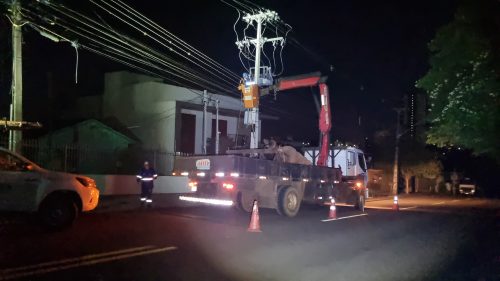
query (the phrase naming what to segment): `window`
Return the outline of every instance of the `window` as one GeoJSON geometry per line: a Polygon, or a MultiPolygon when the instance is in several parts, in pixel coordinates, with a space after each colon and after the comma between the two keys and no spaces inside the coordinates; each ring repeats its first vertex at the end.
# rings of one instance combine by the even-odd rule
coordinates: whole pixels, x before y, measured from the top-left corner
{"type": "Polygon", "coordinates": [[[365,161],[364,156],[362,153],[358,153],[358,161],[360,166],[362,170],[366,172],[366,170],[367,170],[365,161]]]}
{"type": "Polygon", "coordinates": [[[354,166],[356,165],[356,161],[354,152],[350,151],[348,151],[348,165],[350,166],[354,166]]]}
{"type": "Polygon", "coordinates": [[[23,169],[23,161],[13,155],[9,153],[4,151],[0,151],[0,171],[22,171],[23,169]]]}

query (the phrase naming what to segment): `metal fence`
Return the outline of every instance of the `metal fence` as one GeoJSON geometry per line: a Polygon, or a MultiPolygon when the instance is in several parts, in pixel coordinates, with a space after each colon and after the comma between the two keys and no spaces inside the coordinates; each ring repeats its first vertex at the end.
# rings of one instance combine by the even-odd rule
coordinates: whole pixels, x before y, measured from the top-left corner
{"type": "MultiPolygon", "coordinates": [[[[167,175],[172,171],[175,158],[182,154],[157,150],[144,149],[139,146],[133,146],[122,148],[94,147],[80,144],[53,144],[44,142],[37,139],[24,139],[20,145],[21,149],[20,154],[44,168],[57,171],[87,174],[135,174],[142,165],[144,161],[149,161],[160,175],[167,175]]],[[[0,147],[8,148],[8,138],[0,138],[0,147]]]]}

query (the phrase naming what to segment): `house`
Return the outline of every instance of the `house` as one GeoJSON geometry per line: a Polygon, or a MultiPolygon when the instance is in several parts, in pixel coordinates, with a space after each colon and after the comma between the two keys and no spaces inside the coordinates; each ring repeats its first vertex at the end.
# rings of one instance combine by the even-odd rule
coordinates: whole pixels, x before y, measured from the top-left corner
{"type": "Polygon", "coordinates": [[[117,173],[121,166],[119,157],[121,153],[125,151],[131,146],[138,142],[139,140],[125,130],[120,130],[95,119],[89,119],[54,131],[40,138],[35,146],[38,152],[36,161],[44,167],[56,170],[61,170],[71,172],[77,171],[83,173],[117,173]]]}
{"type": "MultiPolygon", "coordinates": [[[[144,156],[146,160],[154,161],[160,172],[166,173],[172,169],[175,155],[184,154],[199,154],[204,153],[203,129],[204,125],[204,114],[203,91],[181,87],[164,83],[162,79],[126,71],[119,71],[105,74],[104,91],[102,96],[89,96],[81,98],[78,103],[78,112],[87,114],[86,118],[92,117],[100,119],[115,118],[136,136],[140,141],[143,149],[158,152],[160,156],[144,156]]],[[[228,148],[236,145],[244,146],[249,138],[250,131],[243,123],[244,113],[240,98],[217,94],[207,93],[209,100],[205,117],[205,124],[206,153],[215,153],[216,120],[216,111],[215,102],[219,101],[219,122],[220,150],[221,154],[228,148]]]]}

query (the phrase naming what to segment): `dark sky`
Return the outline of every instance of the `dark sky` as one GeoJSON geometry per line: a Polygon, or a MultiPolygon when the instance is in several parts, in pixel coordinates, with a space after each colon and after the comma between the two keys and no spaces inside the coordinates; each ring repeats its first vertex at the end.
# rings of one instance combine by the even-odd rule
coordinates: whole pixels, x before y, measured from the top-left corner
{"type": "MultiPolygon", "coordinates": [[[[301,74],[320,70],[328,76],[333,108],[333,133],[335,139],[358,141],[366,136],[370,138],[373,131],[382,128],[390,128],[394,125],[395,114],[392,109],[401,99],[403,95],[414,90],[414,82],[427,71],[428,52],[425,46],[433,37],[437,28],[451,21],[456,4],[454,0],[430,1],[334,1],[264,1],[254,2],[276,11],[284,21],[292,26],[293,30],[290,34],[313,54],[289,44],[284,51],[285,76],[301,74]],[[334,66],[333,72],[329,72],[329,64],[334,66]],[[362,128],[358,127],[360,117],[362,128]]],[[[197,1],[193,0],[173,1],[127,0],[128,3],[170,31],[236,72],[243,72],[238,57],[233,26],[237,14],[234,9],[217,0],[197,1]]],[[[72,81],[75,61],[74,50],[70,47],[53,43],[27,29],[24,48],[26,112],[32,118],[45,119],[46,114],[39,110],[37,101],[44,99],[47,93],[46,72],[51,70],[57,83],[74,89],[61,99],[71,99],[71,96],[98,94],[102,93],[102,73],[109,70],[124,68],[92,54],[80,52],[79,83],[76,87],[72,81]]],[[[318,90],[304,90],[279,93],[277,101],[266,97],[264,104],[286,112],[279,122],[270,122],[263,128],[264,134],[293,135],[300,139],[317,139],[317,115],[312,97],[318,90]]],[[[1,90],[2,116],[6,116],[7,91],[5,86],[11,66],[4,63],[2,69],[1,90]]],[[[6,45],[9,40],[7,20],[1,19],[2,57],[10,51],[6,45]]]]}

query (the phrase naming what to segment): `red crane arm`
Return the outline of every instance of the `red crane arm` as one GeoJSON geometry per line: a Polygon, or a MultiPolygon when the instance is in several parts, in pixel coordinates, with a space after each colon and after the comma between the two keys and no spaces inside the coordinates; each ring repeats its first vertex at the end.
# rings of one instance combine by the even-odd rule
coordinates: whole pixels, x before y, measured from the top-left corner
{"type": "Polygon", "coordinates": [[[327,166],[328,153],[330,144],[329,135],[331,128],[331,112],[328,87],[326,84],[327,77],[323,76],[318,72],[309,74],[289,77],[279,79],[277,83],[274,87],[275,91],[280,91],[299,88],[319,85],[321,101],[321,109],[319,115],[319,128],[321,133],[320,152],[319,151],[317,166],[327,166]]]}

